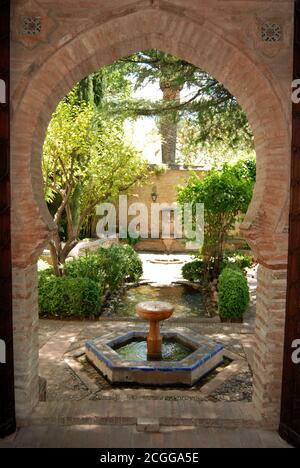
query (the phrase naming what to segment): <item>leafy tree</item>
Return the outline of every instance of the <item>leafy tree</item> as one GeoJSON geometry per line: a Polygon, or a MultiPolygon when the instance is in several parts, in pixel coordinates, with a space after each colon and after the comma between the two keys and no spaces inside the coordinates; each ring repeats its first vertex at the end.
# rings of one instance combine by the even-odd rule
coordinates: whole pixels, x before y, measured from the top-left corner
{"type": "Polygon", "coordinates": [[[232,166],[225,164],[221,170],[213,169],[204,179],[200,179],[196,173],[193,173],[185,186],[178,189],[178,201],[182,206],[186,203],[191,203],[194,208],[197,203],[204,203],[205,223],[205,239],[202,253],[206,262],[211,265],[213,279],[219,275],[223,256],[224,241],[229,232],[234,226],[238,213],[246,213],[252,197],[255,178],[254,166],[252,162],[248,161],[238,163],[232,166]]]}
{"type": "Polygon", "coordinates": [[[129,190],[133,185],[144,180],[148,172],[147,164],[142,161],[138,152],[124,142],[122,126],[120,122],[102,118],[102,114],[96,111],[94,105],[78,99],[78,88],[76,87],[58,106],[49,125],[43,150],[43,161],[42,165],[45,187],[45,196],[47,201],[51,206],[51,210],[57,229],[50,244],[50,248],[55,274],[59,277],[62,273],[62,266],[71,250],[77,245],[80,232],[87,218],[92,214],[99,203],[115,198],[119,193],[129,190]],[[65,240],[61,237],[62,226],[66,221],[65,240]]]}
{"type": "MultiPolygon", "coordinates": [[[[132,88],[129,72],[125,66],[121,68],[117,65],[113,64],[102,68],[98,71],[86,77],[79,82],[76,88],[76,93],[79,101],[84,101],[93,105],[99,110],[105,111],[108,102],[121,102],[126,99],[130,99],[132,88]]],[[[114,114],[114,118],[122,121],[127,117],[120,107],[114,114]]]]}
{"type": "Polygon", "coordinates": [[[150,83],[158,83],[163,94],[163,99],[157,102],[133,98],[129,94],[106,100],[106,104],[110,110],[119,114],[120,111],[130,117],[144,116],[157,117],[159,121],[159,126],[162,139],[162,150],[163,162],[172,164],[175,160],[179,121],[184,124],[179,127],[179,136],[181,147],[187,156],[194,152],[198,154],[200,150],[212,151],[216,149],[230,149],[236,151],[239,147],[248,151],[253,150],[253,136],[245,114],[233,96],[225,89],[223,85],[208,74],[195,66],[179,58],[155,49],[151,49],[131,56],[118,61],[111,67],[119,78],[130,77],[135,79],[134,89],[138,90],[150,83]],[[186,97],[181,101],[180,93],[184,88],[186,97]]]}
{"type": "Polygon", "coordinates": [[[178,136],[178,144],[182,158],[182,162],[186,164],[191,164],[195,161],[201,162],[201,164],[218,165],[222,165],[226,162],[231,163],[242,159],[246,160],[254,157],[254,150],[253,135],[249,125],[245,114],[240,107],[225,103],[222,110],[218,112],[214,109],[204,107],[202,112],[196,116],[186,117],[179,127],[178,136]]]}

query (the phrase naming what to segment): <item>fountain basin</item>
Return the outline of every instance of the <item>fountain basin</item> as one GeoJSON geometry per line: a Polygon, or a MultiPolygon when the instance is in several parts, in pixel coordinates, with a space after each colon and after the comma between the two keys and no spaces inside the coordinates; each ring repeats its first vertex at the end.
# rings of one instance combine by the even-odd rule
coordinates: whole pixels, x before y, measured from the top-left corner
{"type": "Polygon", "coordinates": [[[160,301],[149,301],[143,302],[138,304],[136,308],[137,315],[146,320],[150,322],[152,321],[157,322],[166,320],[172,316],[174,311],[174,306],[168,303],[160,301]]]}
{"type": "Polygon", "coordinates": [[[169,342],[180,343],[188,350],[185,358],[177,360],[163,360],[157,361],[139,360],[138,355],[135,360],[130,355],[130,361],[119,351],[134,342],[146,340],[148,332],[144,329],[135,329],[131,331],[121,330],[117,332],[108,333],[101,337],[86,343],[85,349],[87,360],[113,384],[130,383],[159,386],[176,385],[192,386],[199,380],[220,365],[223,360],[223,346],[189,329],[181,327],[177,327],[169,330],[160,332],[164,343],[169,342]]]}

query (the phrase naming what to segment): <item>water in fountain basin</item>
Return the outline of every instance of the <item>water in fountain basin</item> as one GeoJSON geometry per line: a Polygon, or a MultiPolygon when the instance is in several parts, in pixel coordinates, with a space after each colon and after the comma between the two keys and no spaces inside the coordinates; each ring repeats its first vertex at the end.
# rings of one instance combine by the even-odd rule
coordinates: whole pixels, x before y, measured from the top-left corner
{"type": "Polygon", "coordinates": [[[143,285],[128,290],[121,299],[117,309],[117,314],[120,316],[136,316],[136,304],[148,301],[157,301],[170,302],[177,305],[173,316],[176,318],[181,317],[208,317],[208,315],[204,303],[204,296],[202,292],[188,285],[181,285],[163,286],[159,287],[148,285],[143,285]]]}
{"type": "MultiPolygon", "coordinates": [[[[146,340],[134,340],[129,343],[120,347],[115,349],[122,358],[123,359],[129,361],[134,361],[138,362],[147,361],[147,344],[146,340]]],[[[162,346],[162,361],[180,361],[185,358],[193,352],[193,350],[187,346],[181,343],[174,340],[164,340],[162,346]]]]}

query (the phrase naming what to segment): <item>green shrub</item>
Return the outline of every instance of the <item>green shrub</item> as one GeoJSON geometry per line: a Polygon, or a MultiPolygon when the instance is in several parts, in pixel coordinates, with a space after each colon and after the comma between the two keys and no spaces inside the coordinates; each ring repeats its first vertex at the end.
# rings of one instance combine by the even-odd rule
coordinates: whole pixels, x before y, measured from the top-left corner
{"type": "Polygon", "coordinates": [[[116,244],[106,249],[100,249],[99,254],[101,258],[102,271],[105,283],[111,292],[113,292],[119,287],[127,281],[133,282],[137,282],[143,274],[143,267],[142,262],[138,255],[131,246],[127,245],[116,244]]]}
{"type": "Polygon", "coordinates": [[[140,236],[136,238],[137,237],[132,237],[128,231],[127,236],[127,237],[125,241],[128,245],[134,248],[135,245],[141,240],[141,236],[140,236]]]}
{"type": "Polygon", "coordinates": [[[81,317],[98,316],[101,310],[101,300],[102,292],[100,286],[95,282],[87,278],[57,277],[48,273],[42,272],[39,276],[39,305],[40,313],[43,314],[68,317],[77,316],[81,317]]]}
{"type": "Polygon", "coordinates": [[[120,253],[125,256],[126,262],[127,263],[126,280],[133,282],[137,282],[141,277],[143,274],[143,265],[142,261],[139,256],[131,246],[127,245],[123,246],[118,246],[116,247],[121,247],[120,253]]]}
{"type": "Polygon", "coordinates": [[[120,286],[126,282],[137,282],[143,274],[143,265],[141,260],[138,255],[131,246],[122,244],[117,244],[107,248],[100,248],[97,253],[88,253],[86,256],[68,263],[65,270],[68,276],[75,278],[88,278],[98,283],[101,287],[106,288],[113,292],[120,286]]]}
{"type": "Polygon", "coordinates": [[[101,255],[93,253],[87,253],[86,255],[76,260],[67,263],[65,269],[66,275],[75,278],[87,278],[96,282],[100,285],[103,285],[104,281],[104,276],[102,263],[102,259],[101,255]]]}
{"type": "Polygon", "coordinates": [[[204,263],[202,259],[196,259],[186,264],[182,267],[182,274],[183,278],[189,281],[195,282],[200,280],[203,278],[205,267],[204,263]]]}
{"type": "Polygon", "coordinates": [[[236,267],[242,270],[246,268],[250,268],[251,267],[253,263],[253,259],[250,255],[246,255],[242,253],[236,252],[237,253],[233,253],[225,255],[222,264],[222,269],[223,269],[227,267],[236,267]]]}
{"type": "Polygon", "coordinates": [[[196,207],[198,203],[204,204],[205,224],[205,238],[201,253],[208,261],[209,267],[208,271],[211,278],[215,280],[219,276],[221,269],[225,242],[230,232],[234,227],[238,216],[247,212],[248,207],[252,197],[255,181],[255,163],[242,161],[232,165],[225,163],[221,169],[213,168],[204,178],[192,173],[185,186],[178,188],[177,202],[183,207],[186,203],[190,203],[193,208],[193,222],[196,222],[196,207]]]}
{"type": "Polygon", "coordinates": [[[66,276],[60,277],[54,276],[52,268],[39,272],[39,305],[41,314],[45,314],[68,317],[73,316],[85,317],[99,315],[101,311],[101,299],[105,289],[113,292],[119,287],[127,281],[137,282],[143,273],[143,267],[142,262],[133,248],[128,245],[118,245],[111,246],[107,249],[102,248],[96,253],[89,253],[85,256],[68,263],[65,268],[65,272],[66,276]]]}
{"type": "Polygon", "coordinates": [[[249,289],[247,280],[242,271],[226,267],[222,272],[219,278],[218,286],[219,298],[219,308],[220,316],[229,318],[232,317],[242,317],[250,301],[249,289]]]}

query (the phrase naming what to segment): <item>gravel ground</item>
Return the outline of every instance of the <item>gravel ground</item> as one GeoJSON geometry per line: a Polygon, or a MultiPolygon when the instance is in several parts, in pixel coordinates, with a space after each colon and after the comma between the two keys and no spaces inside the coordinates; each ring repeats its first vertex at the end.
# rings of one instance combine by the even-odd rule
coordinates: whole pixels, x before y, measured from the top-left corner
{"type": "Polygon", "coordinates": [[[217,401],[234,402],[241,401],[252,402],[252,393],[253,389],[252,384],[252,375],[250,371],[244,372],[237,375],[228,380],[209,396],[210,401],[217,401]]]}

